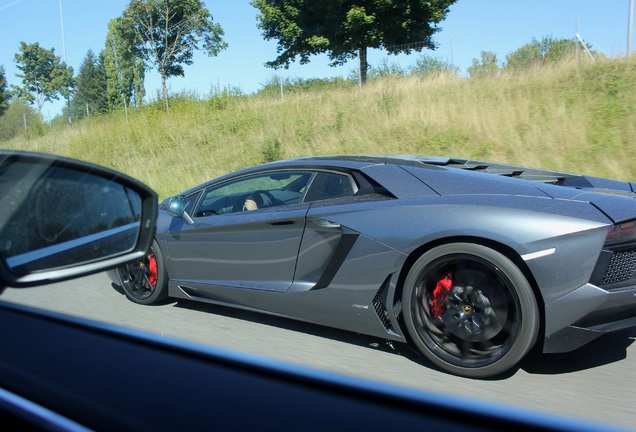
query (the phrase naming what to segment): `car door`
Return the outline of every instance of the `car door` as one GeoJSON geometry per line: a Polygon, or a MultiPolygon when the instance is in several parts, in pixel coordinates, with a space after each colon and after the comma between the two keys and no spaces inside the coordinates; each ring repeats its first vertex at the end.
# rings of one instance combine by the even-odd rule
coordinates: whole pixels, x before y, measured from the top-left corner
{"type": "Polygon", "coordinates": [[[322,288],[328,285],[337,272],[358,237],[357,233],[331,220],[331,215],[340,213],[342,205],[351,203],[351,197],[357,192],[357,185],[351,176],[345,173],[330,171],[318,171],[312,178],[304,198],[304,203],[311,203],[311,207],[307,214],[304,232],[296,266],[294,282],[290,290],[296,292],[322,288]]]}
{"type": "Polygon", "coordinates": [[[210,187],[203,193],[202,198],[193,211],[194,224],[179,223],[173,226],[166,234],[172,271],[170,278],[203,292],[213,293],[215,287],[232,287],[271,291],[285,291],[292,283],[300,244],[305,226],[305,218],[310,204],[301,203],[304,192],[301,182],[308,182],[312,174],[307,172],[261,174],[210,187]],[[244,202],[256,190],[264,190],[276,196],[271,206],[250,211],[243,211],[244,202]],[[293,186],[291,181],[297,181],[297,185],[293,186]]]}

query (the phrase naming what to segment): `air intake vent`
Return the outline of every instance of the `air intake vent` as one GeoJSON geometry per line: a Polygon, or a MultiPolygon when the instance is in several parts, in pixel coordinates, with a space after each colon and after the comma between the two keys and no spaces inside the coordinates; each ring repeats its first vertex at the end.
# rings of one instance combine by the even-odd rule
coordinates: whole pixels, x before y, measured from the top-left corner
{"type": "Polygon", "coordinates": [[[629,250],[615,251],[612,257],[601,282],[601,286],[619,284],[626,282],[634,278],[636,270],[636,249],[627,249],[629,250]]]}
{"type": "Polygon", "coordinates": [[[390,278],[387,278],[382,285],[376,294],[373,300],[373,306],[376,313],[385,328],[389,332],[393,332],[393,331],[387,311],[386,306],[386,289],[389,283],[390,278]]]}

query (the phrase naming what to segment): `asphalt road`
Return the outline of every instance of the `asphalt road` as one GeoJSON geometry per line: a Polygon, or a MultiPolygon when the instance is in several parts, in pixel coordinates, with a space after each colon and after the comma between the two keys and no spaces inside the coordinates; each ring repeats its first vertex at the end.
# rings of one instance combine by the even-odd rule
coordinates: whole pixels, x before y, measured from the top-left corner
{"type": "Polygon", "coordinates": [[[634,404],[636,384],[636,361],[636,328],[603,337],[571,354],[534,355],[527,359],[511,375],[495,380],[473,380],[455,377],[435,370],[417,355],[401,344],[390,346],[383,340],[271,316],[181,300],[159,306],[141,306],[128,301],[117,287],[111,284],[104,273],[50,286],[21,289],[7,289],[0,299],[147,331],[162,335],[249,353],[381,382],[519,407],[535,411],[549,412],[636,430],[636,408],[634,404]]]}

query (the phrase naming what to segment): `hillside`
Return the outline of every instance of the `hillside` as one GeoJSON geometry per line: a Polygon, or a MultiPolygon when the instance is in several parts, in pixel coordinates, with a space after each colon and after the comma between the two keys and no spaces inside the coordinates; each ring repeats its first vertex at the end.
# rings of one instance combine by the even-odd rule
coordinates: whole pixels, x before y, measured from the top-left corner
{"type": "Polygon", "coordinates": [[[215,96],[205,99],[183,96],[172,99],[170,113],[164,112],[160,104],[150,104],[126,116],[121,112],[84,121],[33,139],[20,138],[3,143],[2,147],[60,154],[109,166],[146,182],[164,197],[229,171],[270,160],[318,154],[413,154],[462,157],[512,163],[627,180],[636,180],[636,58],[628,61],[617,59],[579,67],[575,65],[538,69],[528,73],[480,79],[437,76],[426,78],[387,78],[368,84],[362,92],[355,86],[297,92],[285,95],[215,96]]]}

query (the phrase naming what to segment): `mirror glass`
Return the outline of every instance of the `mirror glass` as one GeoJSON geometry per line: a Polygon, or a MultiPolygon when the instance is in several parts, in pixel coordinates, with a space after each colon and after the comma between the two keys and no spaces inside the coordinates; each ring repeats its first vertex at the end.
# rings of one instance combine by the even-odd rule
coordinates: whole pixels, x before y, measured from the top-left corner
{"type": "Polygon", "coordinates": [[[10,271],[17,274],[23,274],[75,265],[130,251],[135,247],[140,228],[142,201],[138,193],[121,184],[101,171],[97,174],[57,160],[17,156],[0,158],[0,253],[10,271]]]}

